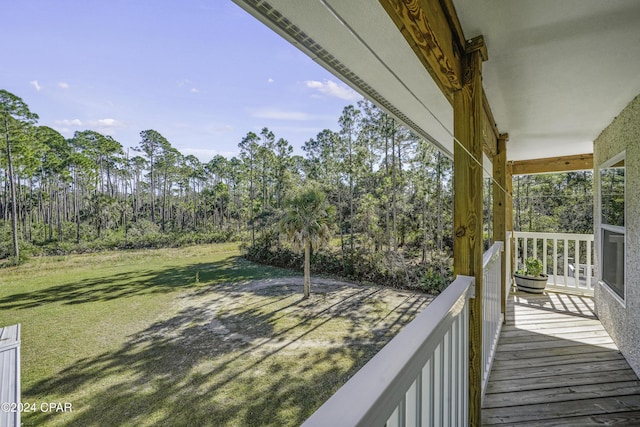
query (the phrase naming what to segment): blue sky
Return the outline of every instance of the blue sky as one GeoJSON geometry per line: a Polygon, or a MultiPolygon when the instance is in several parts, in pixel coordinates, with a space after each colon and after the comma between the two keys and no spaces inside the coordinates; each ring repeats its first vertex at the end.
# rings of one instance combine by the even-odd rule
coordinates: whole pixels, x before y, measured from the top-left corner
{"type": "Polygon", "coordinates": [[[237,145],[246,133],[268,127],[279,137],[286,138],[301,154],[301,144],[325,128],[337,129],[337,120],[344,106],[358,101],[361,97],[321,67],[229,0],[111,0],[107,1],[69,0],[4,0],[2,6],[3,23],[0,27],[0,87],[21,97],[40,118],[38,124],[50,126],[70,138],[76,130],[90,129],[112,136],[126,147],[136,147],[141,130],[156,129],[185,155],[194,154],[206,162],[216,154],[228,156],[238,154],[237,145]]]}

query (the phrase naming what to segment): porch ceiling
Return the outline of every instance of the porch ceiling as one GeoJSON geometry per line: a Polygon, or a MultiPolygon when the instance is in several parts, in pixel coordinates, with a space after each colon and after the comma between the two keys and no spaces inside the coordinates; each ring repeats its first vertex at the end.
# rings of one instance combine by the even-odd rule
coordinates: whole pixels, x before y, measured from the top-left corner
{"type": "MultiPolygon", "coordinates": [[[[500,131],[509,133],[508,160],[516,160],[592,153],[592,141],[640,91],[640,3],[636,0],[490,0],[453,0],[467,39],[482,34],[487,44],[489,59],[483,66],[484,86],[500,131]]],[[[313,0],[293,2],[289,0],[233,0],[293,43],[324,67],[398,118],[423,137],[432,141],[450,156],[453,150],[453,115],[451,106],[377,0],[313,0]]]]}

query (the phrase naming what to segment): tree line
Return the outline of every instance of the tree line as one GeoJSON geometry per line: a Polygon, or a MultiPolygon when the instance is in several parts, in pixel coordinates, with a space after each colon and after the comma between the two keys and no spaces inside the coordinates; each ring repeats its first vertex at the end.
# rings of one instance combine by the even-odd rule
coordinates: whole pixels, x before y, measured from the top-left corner
{"type": "MultiPolygon", "coordinates": [[[[132,248],[236,240],[246,241],[247,254],[259,261],[288,265],[300,261],[287,251],[291,248],[280,239],[279,219],[283,217],[286,202],[303,183],[311,182],[324,193],[334,212],[334,237],[325,253],[314,252],[315,268],[364,280],[389,282],[403,286],[422,283],[443,285],[450,276],[452,237],[452,163],[449,159],[368,100],[344,107],[334,129],[325,129],[302,144],[303,155],[294,154],[292,144],[265,127],[259,132],[248,132],[238,143],[239,155],[229,158],[219,155],[206,162],[180,152],[156,129],[143,130],[136,146],[127,150],[114,137],[91,130],[78,131],[69,139],[50,127],[37,125],[38,118],[18,96],[0,90],[0,104],[5,144],[0,147],[0,258],[18,257],[21,247],[27,254],[52,254],[118,248],[132,248]]],[[[588,176],[576,172],[561,178],[546,175],[514,178],[514,208],[516,228],[524,231],[549,226],[568,229],[547,231],[582,231],[576,224],[587,225],[590,210],[583,207],[591,195],[588,176]],[[570,193],[572,204],[565,203],[558,195],[570,193]]],[[[490,185],[487,181],[485,223],[490,225],[490,185]]]]}
{"type": "Polygon", "coordinates": [[[588,234],[593,233],[593,215],[594,211],[593,200],[593,171],[575,171],[563,173],[517,176],[513,178],[514,216],[514,229],[518,231],[574,233],[588,234]]]}
{"type": "MultiPolygon", "coordinates": [[[[108,239],[134,239],[144,234],[199,233],[217,233],[221,238],[246,237],[251,244],[274,228],[286,197],[301,181],[314,180],[324,190],[337,213],[337,233],[341,250],[398,251],[402,246],[417,249],[424,258],[430,249],[450,247],[450,235],[445,232],[451,211],[451,162],[371,103],[365,101],[344,108],[336,130],[326,129],[303,144],[304,155],[294,155],[292,145],[265,127],[259,133],[249,132],[238,143],[239,155],[229,158],[218,155],[206,163],[191,155],[183,155],[156,129],[143,130],[136,148],[126,149],[113,137],[90,130],[78,131],[69,139],[50,127],[37,125],[37,117],[20,98],[2,90],[2,115],[5,139],[0,164],[0,213],[5,237],[14,217],[18,240],[27,248],[65,243],[77,244],[108,239]]],[[[2,257],[11,256],[13,248],[3,247],[2,257]]]]}

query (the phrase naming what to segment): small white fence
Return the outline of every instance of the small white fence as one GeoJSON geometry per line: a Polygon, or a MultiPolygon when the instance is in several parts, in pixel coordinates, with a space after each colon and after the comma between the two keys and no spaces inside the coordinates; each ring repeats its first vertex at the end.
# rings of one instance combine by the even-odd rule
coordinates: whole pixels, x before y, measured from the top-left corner
{"type": "Polygon", "coordinates": [[[593,295],[597,274],[594,262],[594,236],[590,234],[521,232],[514,232],[516,269],[520,268],[528,257],[542,259],[544,271],[549,275],[547,289],[557,290],[587,295],[593,295]]]}
{"type": "MultiPolygon", "coordinates": [[[[468,426],[469,403],[469,299],[474,297],[475,281],[473,277],[457,276],[456,280],[451,284],[377,354],[304,423],[302,427],[351,426],[468,426]]],[[[502,324],[501,297],[501,257],[504,245],[498,241],[483,256],[483,343],[482,356],[483,370],[482,389],[483,395],[502,324]]]]}
{"type": "Polygon", "coordinates": [[[20,409],[20,324],[0,328],[0,403],[2,407],[0,410],[0,426],[5,427],[17,427],[21,426],[20,409]]]}

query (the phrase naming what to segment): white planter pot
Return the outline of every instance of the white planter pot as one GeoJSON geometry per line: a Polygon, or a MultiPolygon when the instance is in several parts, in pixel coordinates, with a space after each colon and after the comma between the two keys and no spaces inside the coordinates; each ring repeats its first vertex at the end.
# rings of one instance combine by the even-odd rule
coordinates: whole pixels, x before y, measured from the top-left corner
{"type": "Polygon", "coordinates": [[[546,286],[549,277],[545,274],[537,277],[520,275],[516,273],[514,275],[515,281],[517,285],[518,290],[531,293],[535,293],[542,294],[546,286]]]}

